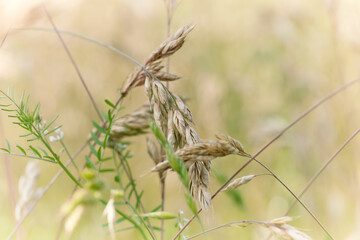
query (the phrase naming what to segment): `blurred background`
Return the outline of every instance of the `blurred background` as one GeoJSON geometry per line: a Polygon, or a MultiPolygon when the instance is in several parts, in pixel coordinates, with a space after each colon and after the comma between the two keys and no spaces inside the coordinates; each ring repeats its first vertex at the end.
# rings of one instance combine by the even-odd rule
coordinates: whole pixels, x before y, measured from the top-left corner
{"type": "MultiPolygon", "coordinates": [[[[196,1],[184,0],[177,3],[171,26],[171,33],[189,23],[196,25],[183,47],[170,61],[170,71],[183,77],[170,85],[170,89],[191,99],[188,103],[196,123],[195,128],[202,139],[214,139],[217,133],[227,134],[241,141],[249,153],[253,154],[300,114],[322,97],[345,83],[360,77],[360,2],[353,0],[324,0],[306,1],[264,0],[242,1],[235,0],[213,1],[200,0],[196,1]]],[[[8,35],[0,50],[0,87],[4,92],[11,85],[19,98],[23,91],[31,95],[32,104],[40,102],[42,116],[49,121],[59,113],[57,124],[63,124],[64,140],[72,154],[83,144],[92,128],[91,120],[98,120],[90,101],[55,33],[35,30],[15,30],[14,27],[51,27],[39,1],[10,1],[2,0],[0,4],[0,39],[8,35]]],[[[299,193],[306,183],[323,164],[360,125],[359,95],[360,87],[357,83],[321,106],[295,126],[258,157],[278,175],[295,193],[299,193]]],[[[141,62],[165,39],[167,30],[165,2],[161,0],[59,1],[46,1],[47,8],[58,28],[86,35],[116,47],[141,62]]],[[[359,137],[356,137],[340,154],[303,197],[304,202],[336,239],[360,239],[360,190],[359,137]]],[[[281,185],[269,176],[261,176],[231,194],[221,194],[214,199],[212,208],[201,215],[205,229],[232,221],[251,220],[270,220],[283,215],[293,198],[281,185]]],[[[67,35],[62,35],[100,108],[106,111],[105,98],[115,102],[126,78],[136,65],[123,57],[107,49],[87,41],[67,35]]],[[[23,239],[54,239],[61,217],[59,208],[68,199],[74,184],[64,175],[53,185],[21,228],[23,239]]],[[[29,160],[1,154],[0,183],[0,238],[4,240],[15,226],[9,188],[17,194],[17,183],[29,160]],[[11,165],[5,168],[6,157],[11,165]],[[9,175],[13,180],[13,185],[8,183],[9,175]]],[[[146,154],[145,136],[130,138],[135,155],[130,162],[140,189],[145,189],[143,200],[147,209],[152,209],[160,204],[160,187],[157,174],[146,174],[154,164],[146,154]]],[[[87,212],[71,236],[62,235],[61,239],[110,239],[102,217],[103,205],[87,212]]],[[[197,239],[265,239],[269,231],[257,226],[250,226],[242,229],[232,228],[220,229],[197,239]]],[[[245,159],[228,156],[214,161],[211,182],[212,193],[244,163],[245,159]]],[[[181,207],[187,218],[191,217],[184,200],[183,189],[175,174],[168,174],[165,209],[176,213],[181,207]]],[[[297,218],[291,223],[315,239],[327,239],[321,229],[303,208],[298,205],[289,214],[297,218]]],[[[5,138],[14,145],[24,143],[18,136],[23,133],[2,111],[0,117],[0,146],[5,146],[5,138]]],[[[125,100],[123,114],[133,111],[146,100],[143,88],[133,90],[125,100]]],[[[59,169],[57,165],[38,162],[41,172],[38,185],[44,188],[59,169]]],[[[252,162],[240,175],[258,174],[266,171],[252,162]]],[[[166,225],[165,240],[176,234],[175,221],[168,221],[166,225]]],[[[138,233],[132,230],[117,234],[128,239],[140,239],[138,233]]],[[[200,225],[195,221],[185,233],[190,236],[201,231],[200,225]]],[[[75,161],[81,166],[87,150],[75,161]]]]}

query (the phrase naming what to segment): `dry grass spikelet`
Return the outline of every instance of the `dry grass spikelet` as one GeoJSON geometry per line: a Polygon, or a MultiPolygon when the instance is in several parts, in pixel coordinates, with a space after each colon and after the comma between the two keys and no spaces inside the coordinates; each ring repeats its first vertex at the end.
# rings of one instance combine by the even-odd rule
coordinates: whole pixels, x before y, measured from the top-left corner
{"type": "MultiPolygon", "coordinates": [[[[190,166],[193,163],[199,161],[210,161],[218,157],[223,157],[231,154],[245,156],[249,156],[244,150],[241,144],[236,140],[228,136],[224,137],[220,137],[216,140],[202,140],[192,145],[187,145],[183,148],[176,151],[175,154],[184,162],[186,166],[190,166]]],[[[165,161],[153,167],[152,171],[166,170],[170,167],[167,161],[165,161]]]]}
{"type": "Polygon", "coordinates": [[[181,112],[185,118],[189,121],[193,123],[193,118],[192,114],[190,110],[187,106],[179,96],[175,96],[175,100],[178,107],[181,112]]]}
{"type": "Polygon", "coordinates": [[[242,185],[246,184],[252,180],[256,175],[247,175],[249,176],[244,176],[240,178],[238,178],[231,182],[227,187],[222,190],[222,191],[226,191],[234,189],[240,187],[242,185]]]}
{"type": "Polygon", "coordinates": [[[165,90],[165,86],[163,86],[160,82],[156,81],[153,81],[153,85],[152,87],[155,99],[158,99],[162,105],[164,105],[168,106],[169,98],[167,91],[165,90]]]}
{"type": "Polygon", "coordinates": [[[153,105],[153,111],[154,119],[156,124],[161,127],[163,125],[162,122],[162,117],[161,110],[159,104],[156,103],[156,101],[153,105]]]}
{"type": "Polygon", "coordinates": [[[292,221],[291,217],[286,216],[284,217],[278,218],[264,224],[273,234],[281,239],[288,240],[310,240],[312,239],[308,235],[294,227],[286,223],[292,221]]]}
{"type": "Polygon", "coordinates": [[[162,161],[162,158],[159,150],[155,143],[156,142],[154,142],[148,138],[147,139],[147,151],[149,155],[154,162],[156,164],[157,164],[162,161]]]}
{"type": "MultiPolygon", "coordinates": [[[[211,195],[209,191],[210,179],[210,175],[211,165],[204,162],[196,162],[190,165],[188,172],[189,172],[189,184],[190,192],[194,198],[198,199],[199,202],[203,209],[208,209],[211,204],[211,195]]],[[[187,124],[186,129],[186,140],[187,144],[191,145],[196,143],[200,141],[200,138],[193,128],[187,124]]]]}
{"type": "Polygon", "coordinates": [[[149,127],[148,121],[154,118],[150,106],[151,105],[147,102],[138,109],[131,113],[121,117],[115,120],[112,126],[110,133],[111,139],[114,141],[119,140],[127,136],[133,136],[141,134],[146,133],[146,131],[149,127]]]}
{"type": "Polygon", "coordinates": [[[194,25],[188,25],[181,28],[174,34],[170,36],[160,45],[158,49],[157,49],[151,54],[146,63],[147,64],[160,59],[171,55],[181,48],[185,41],[185,39],[188,34],[194,27],[194,25]]]}
{"type": "Polygon", "coordinates": [[[173,122],[178,132],[184,137],[186,137],[186,126],[188,125],[185,120],[183,116],[179,110],[175,110],[174,113],[173,118],[173,122]]]}
{"type": "Polygon", "coordinates": [[[175,148],[176,150],[177,144],[175,134],[174,128],[174,124],[172,120],[173,118],[173,111],[169,109],[168,114],[167,132],[167,139],[169,143],[170,143],[174,150],[175,148]]]}
{"type": "Polygon", "coordinates": [[[188,25],[181,28],[174,34],[169,37],[154,51],[151,54],[146,62],[145,66],[146,72],[144,69],[137,67],[130,75],[127,79],[125,86],[123,89],[123,94],[127,93],[131,88],[143,85],[145,83],[146,77],[150,77],[151,74],[157,78],[157,80],[166,81],[173,81],[179,79],[180,77],[174,74],[168,73],[160,70],[164,68],[161,64],[163,58],[171,55],[181,48],[185,41],[185,39],[188,34],[194,27],[193,25],[188,25]]]}

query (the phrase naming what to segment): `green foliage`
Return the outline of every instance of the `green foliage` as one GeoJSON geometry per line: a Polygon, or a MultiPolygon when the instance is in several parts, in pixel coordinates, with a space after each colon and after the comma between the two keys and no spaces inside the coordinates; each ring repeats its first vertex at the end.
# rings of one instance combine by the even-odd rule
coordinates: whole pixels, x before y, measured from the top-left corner
{"type": "MultiPolygon", "coordinates": [[[[47,151],[43,150],[42,151],[47,158],[43,158],[39,151],[35,147],[31,145],[28,146],[37,159],[45,159],[53,162],[53,158],[72,180],[79,186],[82,186],[63,164],[60,160],[60,157],[55,153],[46,137],[48,135],[56,131],[60,127],[56,127],[51,130],[48,130],[53,124],[57,118],[56,116],[48,125],[44,122],[40,114],[40,104],[38,103],[33,110],[31,110],[29,101],[30,97],[29,95],[25,96],[25,93],[23,93],[18,103],[15,98],[13,89],[9,89],[7,94],[0,90],[0,92],[10,103],[1,105],[3,106],[2,110],[10,112],[15,115],[9,115],[9,117],[18,120],[12,123],[19,126],[25,130],[26,134],[19,136],[22,137],[26,137],[28,141],[34,141],[38,140],[44,145],[47,151]]],[[[20,150],[24,156],[29,156],[24,149],[24,147],[17,145],[20,150]]],[[[7,142],[8,148],[6,152],[11,153],[11,147],[9,142],[7,142]]]]}

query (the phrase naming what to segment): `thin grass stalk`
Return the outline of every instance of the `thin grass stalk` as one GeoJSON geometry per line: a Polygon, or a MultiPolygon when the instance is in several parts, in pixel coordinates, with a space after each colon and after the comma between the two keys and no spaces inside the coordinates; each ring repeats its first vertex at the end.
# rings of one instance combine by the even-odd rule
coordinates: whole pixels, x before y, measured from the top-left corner
{"type": "MultiPolygon", "coordinates": [[[[161,194],[161,211],[164,211],[165,209],[165,187],[166,177],[165,177],[160,173],[159,178],[160,176],[161,194]]],[[[167,13],[166,18],[167,16],[167,37],[169,37],[171,32],[171,27],[172,15],[171,13],[169,1],[165,0],[164,0],[166,7],[167,13]]],[[[161,234],[160,239],[163,240],[164,238],[164,220],[161,220],[160,226],[160,230],[161,234]]],[[[165,64],[166,68],[166,72],[169,73],[170,67],[170,57],[169,55],[166,59],[166,63],[165,64]]],[[[167,80],[166,85],[167,89],[169,89],[169,83],[167,80]]],[[[163,148],[161,146],[161,152],[162,150],[163,154],[165,153],[163,148]]],[[[167,136],[167,132],[165,132],[165,136],[167,136]]]]}
{"type": "MultiPolygon", "coordinates": [[[[120,162],[128,179],[131,184],[135,194],[137,200],[139,199],[139,204],[140,204],[141,210],[145,213],[147,212],[139,196],[138,192],[134,183],[134,179],[132,173],[131,174],[131,169],[128,165],[128,164],[127,160],[125,165],[125,161],[120,153],[117,151],[118,156],[120,160],[120,162]]],[[[153,235],[155,239],[157,239],[153,227],[149,218],[148,217],[147,222],[153,235]]]]}
{"type": "Polygon", "coordinates": [[[199,233],[185,239],[188,240],[189,240],[197,237],[207,233],[221,228],[226,227],[237,224],[254,223],[261,223],[260,221],[244,220],[243,221],[239,221],[231,222],[224,224],[211,228],[199,233]]]}
{"type": "Polygon", "coordinates": [[[62,140],[61,138],[59,141],[63,148],[66,153],[66,154],[77,171],[79,174],[79,169],[73,159],[68,149],[62,140]]]}
{"type": "MultiPolygon", "coordinates": [[[[156,240],[156,236],[153,232],[153,229],[149,230],[149,229],[143,219],[139,214],[138,216],[136,209],[133,209],[131,205],[130,203],[129,205],[129,198],[128,200],[126,196],[124,193],[124,198],[127,206],[130,208],[131,208],[132,212],[136,214],[139,218],[149,233],[152,239],[156,240]]],[[[114,154],[114,158],[113,156],[116,171],[119,181],[119,185],[121,189],[125,189],[124,188],[121,182],[121,177],[120,173],[119,164],[117,163],[115,153],[114,154]]],[[[130,218],[129,218],[136,228],[142,233],[145,240],[147,239],[141,227],[142,226],[140,226],[130,218]]],[[[119,158],[120,160],[121,162],[121,158],[119,158]]],[[[124,170],[126,169],[125,167],[124,170]]]]}
{"type": "Polygon", "coordinates": [[[9,33],[10,29],[8,29],[5,34],[5,35],[2,40],[0,44],[0,49],[2,47],[5,41],[6,40],[9,33]]]}
{"type": "MultiPolygon", "coordinates": [[[[268,142],[257,152],[231,176],[229,178],[223,185],[218,188],[216,192],[212,195],[211,199],[212,199],[218,195],[220,191],[224,188],[247,166],[266,149],[292,127],[322,104],[327,101],[334,96],[344,90],[356,83],[360,82],[360,79],[355,79],[341,86],[330,93],[324,97],[314,104],[304,112],[301,114],[292,122],[273,138],[268,142]]],[[[196,215],[193,215],[189,220],[177,233],[177,234],[171,239],[176,240],[181,233],[185,230],[194,219],[196,215]]],[[[202,211],[202,207],[198,210],[198,214],[202,211]]]]}
{"type": "Polygon", "coordinates": [[[75,69],[77,73],[77,74],[81,81],[88,95],[97,114],[102,121],[103,119],[103,118],[97,105],[92,94],[91,93],[79,69],[67,46],[64,41],[53,20],[46,8],[45,4],[43,1],[42,6],[44,11],[48,19],[56,33],[69,58],[70,58],[71,62],[75,69]]]}
{"type": "Polygon", "coordinates": [[[291,195],[295,198],[297,202],[299,202],[302,206],[311,216],[324,231],[328,236],[329,238],[333,240],[334,239],[332,236],[328,231],[323,225],[308,208],[293,192],[285,183],[281,180],[265,165],[258,160],[256,159],[253,160],[255,161],[268,171],[280,184],[284,186],[291,195]]]}
{"type": "MultiPolygon", "coordinates": [[[[83,35],[68,31],[61,30],[61,32],[86,40],[107,48],[121,55],[136,64],[148,74],[152,76],[154,79],[158,80],[156,76],[155,76],[150,72],[142,65],[140,63],[123,52],[110,45],[83,35]]],[[[34,203],[32,207],[29,210],[26,215],[24,215],[9,235],[7,239],[11,239],[12,236],[18,231],[22,224],[25,220],[32,212],[35,208],[37,204],[42,198],[45,194],[61,175],[65,171],[62,169],[60,169],[50,182],[44,189],[42,193],[34,203]]],[[[120,96],[115,103],[115,107],[118,108],[122,100],[127,96],[128,90],[122,91],[120,96]]],[[[91,140],[87,140],[78,150],[74,155],[73,158],[74,160],[86,147],[91,140]]],[[[47,28],[13,28],[18,30],[23,29],[39,30],[46,31],[54,31],[53,29],[47,28]]],[[[101,125],[103,128],[106,127],[107,122],[103,121],[101,125]]],[[[71,163],[71,160],[67,160],[69,161],[64,164],[67,166],[71,163]]],[[[111,109],[111,113],[112,115],[116,109],[111,109]]],[[[2,42],[3,43],[8,35],[6,35],[2,42]]],[[[59,33],[59,30],[56,32],[59,33]]],[[[99,136],[99,133],[96,134],[99,136]]]]}
{"type": "MultiPolygon", "coordinates": [[[[348,144],[360,131],[360,128],[359,128],[347,139],[333,155],[326,161],[323,165],[314,175],[309,181],[298,196],[298,198],[301,198],[304,194],[310,187],[320,175],[327,167],[333,160],[348,144]]],[[[286,212],[285,211],[284,215],[287,215],[297,202],[296,198],[290,205],[286,212]]]]}
{"type": "MultiPolygon", "coordinates": [[[[7,240],[10,240],[14,234],[18,231],[25,220],[33,211],[40,200],[56,181],[61,175],[64,171],[63,169],[60,169],[43,190],[36,200],[26,213],[19,221],[10,234],[8,235],[7,240]]],[[[78,149],[78,151],[73,155],[73,159],[75,159],[82,151],[82,150],[86,148],[87,144],[87,143],[78,149]]],[[[69,160],[64,164],[66,167],[69,166],[71,164],[71,160],[69,160]]]]}

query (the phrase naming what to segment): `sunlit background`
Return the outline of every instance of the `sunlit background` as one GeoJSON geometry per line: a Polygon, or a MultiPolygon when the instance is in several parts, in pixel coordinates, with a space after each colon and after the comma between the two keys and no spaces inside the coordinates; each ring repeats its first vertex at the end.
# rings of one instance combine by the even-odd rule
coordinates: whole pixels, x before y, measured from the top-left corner
{"type": "MultiPolygon", "coordinates": [[[[183,77],[169,86],[172,91],[190,98],[188,104],[194,116],[196,129],[202,139],[212,139],[219,133],[227,134],[241,141],[249,153],[253,154],[304,111],[321,98],[345,83],[360,77],[360,2],[353,0],[318,0],[312,1],[258,0],[248,1],[230,0],[218,1],[196,0],[181,0],[176,7],[171,25],[171,32],[189,23],[196,25],[181,50],[170,59],[170,71],[183,77]]],[[[41,103],[42,116],[49,121],[59,113],[57,124],[63,124],[64,140],[72,154],[83,144],[92,128],[91,120],[99,119],[67,55],[55,33],[22,28],[32,26],[51,28],[40,2],[1,0],[0,5],[0,40],[7,36],[0,50],[0,90],[7,91],[8,86],[13,87],[18,98],[23,91],[31,95],[32,104],[41,103]]],[[[323,164],[360,125],[360,110],[359,106],[360,86],[356,84],[325,103],[295,126],[257,158],[268,166],[297,194],[323,164]]],[[[142,63],[153,50],[165,39],[167,30],[165,2],[161,0],[61,1],[46,1],[45,5],[58,28],[85,35],[116,47],[142,63]]],[[[335,239],[360,239],[360,190],[359,137],[356,137],[334,160],[303,197],[304,202],[335,239]]],[[[261,176],[237,190],[233,195],[221,194],[216,197],[210,210],[200,215],[205,229],[233,221],[250,220],[270,220],[283,215],[293,198],[279,183],[269,176],[261,176]]],[[[101,109],[106,110],[104,99],[116,101],[126,78],[135,66],[131,61],[99,45],[71,36],[62,34],[90,90],[101,109]]],[[[65,175],[58,179],[26,220],[19,232],[19,239],[54,239],[61,219],[60,207],[69,197],[74,185],[65,175]]],[[[11,196],[11,190],[18,196],[17,183],[29,160],[1,154],[0,187],[0,238],[5,239],[15,226],[11,196]],[[7,158],[10,164],[8,169],[5,163],[7,158]]],[[[135,156],[130,161],[139,188],[144,190],[143,202],[148,210],[160,205],[160,187],[157,174],[147,174],[154,164],[146,154],[145,136],[130,139],[135,156]]],[[[89,209],[71,236],[62,234],[60,239],[110,239],[102,214],[103,206],[99,206],[89,209]]],[[[269,231],[256,225],[241,229],[228,227],[217,230],[197,239],[265,239],[269,231]]],[[[191,217],[185,202],[182,186],[175,174],[169,174],[167,181],[165,210],[176,213],[181,208],[187,218],[191,217]]],[[[214,161],[211,182],[212,193],[221,185],[221,179],[229,176],[242,166],[245,159],[228,156],[214,161]]],[[[323,231],[302,207],[297,205],[290,215],[296,217],[292,224],[315,239],[327,239],[323,231]]],[[[0,146],[5,146],[5,137],[14,146],[24,142],[18,136],[24,132],[11,123],[5,112],[0,112],[0,146]]],[[[130,112],[142,104],[146,99],[143,88],[136,88],[125,100],[123,114],[130,112]]],[[[55,164],[40,162],[41,173],[38,185],[44,188],[60,168],[55,164]]],[[[266,173],[263,169],[253,162],[240,175],[266,173]]],[[[165,239],[170,239],[177,231],[174,220],[166,223],[165,239]]],[[[140,235],[134,230],[118,233],[118,238],[140,239],[140,235]]],[[[190,236],[202,230],[195,220],[185,233],[190,236]]],[[[83,165],[86,149],[76,161],[79,165],[83,165]]],[[[112,184],[113,175],[108,172],[108,182],[112,184]]]]}

